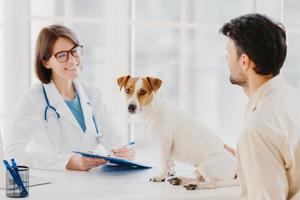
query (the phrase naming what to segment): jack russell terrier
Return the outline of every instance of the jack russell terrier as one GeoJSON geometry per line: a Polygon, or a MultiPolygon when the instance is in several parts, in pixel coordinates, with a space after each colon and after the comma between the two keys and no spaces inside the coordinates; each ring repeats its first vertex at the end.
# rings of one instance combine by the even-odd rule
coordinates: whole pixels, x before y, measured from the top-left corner
{"type": "Polygon", "coordinates": [[[235,157],[225,149],[222,141],[203,125],[197,122],[190,117],[175,109],[166,102],[156,96],[155,95],[162,83],[161,79],[150,77],[132,77],[129,75],[118,78],[117,81],[121,91],[124,87],[124,92],[128,103],[127,107],[129,114],[135,114],[139,113],[139,117],[143,123],[149,126],[150,131],[155,137],[160,145],[161,151],[161,162],[162,166],[160,174],[150,179],[150,181],[157,182],[161,182],[165,181],[166,177],[174,175],[174,160],[194,166],[196,178],[175,177],[168,180],[172,185],[181,185],[189,190],[193,190],[203,188],[208,188],[225,187],[237,185],[235,170],[235,157]]]}

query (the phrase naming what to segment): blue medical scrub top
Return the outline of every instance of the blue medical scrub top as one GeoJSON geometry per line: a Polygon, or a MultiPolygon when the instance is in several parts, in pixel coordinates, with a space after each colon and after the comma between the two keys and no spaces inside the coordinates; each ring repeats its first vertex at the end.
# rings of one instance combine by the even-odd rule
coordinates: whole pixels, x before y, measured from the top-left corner
{"type": "Polygon", "coordinates": [[[65,100],[65,101],[69,108],[71,110],[77,121],[80,125],[83,131],[84,133],[86,129],[85,121],[84,120],[84,116],[83,114],[81,105],[79,95],[78,97],[78,93],[76,93],[76,95],[75,99],[71,100],[65,100]]]}

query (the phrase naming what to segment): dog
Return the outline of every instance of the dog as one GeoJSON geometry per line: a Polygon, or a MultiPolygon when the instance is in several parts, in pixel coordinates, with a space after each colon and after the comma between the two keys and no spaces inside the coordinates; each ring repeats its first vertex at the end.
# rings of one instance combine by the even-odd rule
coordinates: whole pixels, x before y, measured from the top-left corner
{"type": "Polygon", "coordinates": [[[132,77],[130,75],[120,77],[116,80],[121,90],[124,91],[127,103],[127,109],[130,114],[137,114],[140,120],[149,126],[149,130],[155,137],[160,145],[161,155],[161,163],[162,165],[160,174],[150,179],[150,181],[157,182],[161,182],[165,181],[167,176],[174,176],[174,161],[177,161],[194,166],[196,178],[174,177],[167,180],[173,185],[181,185],[188,190],[192,190],[206,188],[226,187],[238,185],[236,178],[235,167],[235,157],[228,151],[224,147],[222,141],[203,125],[197,122],[183,112],[173,108],[168,102],[157,96],[157,92],[161,86],[162,82],[159,78],[151,77],[132,77]]]}

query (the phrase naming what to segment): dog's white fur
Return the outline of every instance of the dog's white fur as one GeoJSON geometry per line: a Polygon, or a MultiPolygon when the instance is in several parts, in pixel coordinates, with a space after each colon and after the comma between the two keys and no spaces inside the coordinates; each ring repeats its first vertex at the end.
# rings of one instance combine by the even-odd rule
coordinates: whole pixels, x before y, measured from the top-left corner
{"type": "MultiPolygon", "coordinates": [[[[174,185],[182,185],[187,189],[210,188],[223,187],[237,185],[235,178],[235,157],[225,149],[223,142],[207,128],[190,117],[183,112],[176,109],[160,97],[154,95],[152,101],[144,107],[140,107],[135,93],[128,100],[128,104],[136,104],[137,106],[138,119],[149,127],[149,131],[154,135],[160,145],[161,155],[161,165],[162,163],[161,173],[149,180],[156,182],[164,181],[167,175],[173,174],[173,160],[175,160],[194,166],[196,177],[195,179],[190,179],[182,177],[178,177],[169,179],[169,182],[174,185]]],[[[140,79],[136,84],[136,92],[143,85],[139,83],[140,79]]]]}

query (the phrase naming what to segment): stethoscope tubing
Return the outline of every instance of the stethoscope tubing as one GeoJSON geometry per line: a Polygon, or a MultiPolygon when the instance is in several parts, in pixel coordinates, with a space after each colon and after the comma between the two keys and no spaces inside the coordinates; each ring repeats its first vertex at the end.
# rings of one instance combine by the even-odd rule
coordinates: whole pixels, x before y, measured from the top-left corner
{"type": "MultiPolygon", "coordinates": [[[[53,105],[52,107],[48,98],[48,96],[46,90],[43,84],[42,83],[43,92],[46,103],[47,104],[44,111],[44,120],[47,121],[48,121],[48,110],[53,110],[55,112],[58,119],[58,120],[60,119],[60,115],[57,111],[55,107],[54,109],[53,105]]],[[[96,132],[96,143],[98,144],[100,143],[100,139],[102,138],[97,125],[96,122],[94,115],[92,115],[92,117],[94,125],[96,132]]],[[[88,102],[87,104],[90,106],[92,105],[88,102]]]]}

